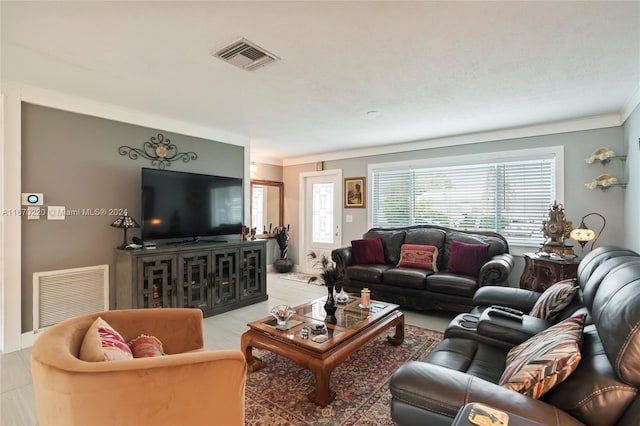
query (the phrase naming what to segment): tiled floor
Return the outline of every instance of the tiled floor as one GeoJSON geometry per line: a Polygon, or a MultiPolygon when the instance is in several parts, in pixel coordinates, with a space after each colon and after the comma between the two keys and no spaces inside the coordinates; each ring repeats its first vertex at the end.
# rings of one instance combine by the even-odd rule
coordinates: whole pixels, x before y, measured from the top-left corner
{"type": "MultiPolygon", "coordinates": [[[[271,307],[279,304],[298,305],[325,295],[327,288],[303,282],[282,279],[276,274],[268,274],[268,287],[269,300],[222,314],[204,319],[205,347],[212,349],[240,349],[240,335],[247,330],[247,322],[266,316],[271,307]]],[[[30,348],[7,354],[0,354],[0,426],[21,426],[38,425],[29,365],[30,348]]],[[[449,313],[439,313],[435,312],[423,313],[404,310],[406,323],[442,331],[454,315],[449,313]]]]}

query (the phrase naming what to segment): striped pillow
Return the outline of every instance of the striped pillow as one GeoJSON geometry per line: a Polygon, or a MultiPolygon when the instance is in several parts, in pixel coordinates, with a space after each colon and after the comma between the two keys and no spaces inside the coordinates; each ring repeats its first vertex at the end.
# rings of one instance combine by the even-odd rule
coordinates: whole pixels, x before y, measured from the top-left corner
{"type": "Polygon", "coordinates": [[[129,342],[128,345],[132,352],[134,358],[140,358],[162,356],[166,355],[163,350],[163,345],[161,341],[154,336],[149,336],[142,334],[137,337],[129,342]]]}
{"type": "Polygon", "coordinates": [[[535,335],[523,343],[511,349],[507,356],[505,369],[499,381],[499,385],[533,398],[538,399],[556,385],[562,382],[576,369],[581,358],[580,349],[582,339],[583,325],[586,314],[577,314],[535,335]]]}
{"type": "Polygon", "coordinates": [[[133,354],[121,335],[109,324],[99,316],[89,328],[85,334],[81,347],[79,356],[81,360],[91,362],[109,361],[133,359],[133,354]]]}
{"type": "Polygon", "coordinates": [[[577,291],[577,287],[575,285],[575,279],[568,279],[566,280],[560,281],[546,289],[542,295],[538,299],[529,314],[531,316],[543,319],[551,322],[561,311],[571,303],[577,291]]]}

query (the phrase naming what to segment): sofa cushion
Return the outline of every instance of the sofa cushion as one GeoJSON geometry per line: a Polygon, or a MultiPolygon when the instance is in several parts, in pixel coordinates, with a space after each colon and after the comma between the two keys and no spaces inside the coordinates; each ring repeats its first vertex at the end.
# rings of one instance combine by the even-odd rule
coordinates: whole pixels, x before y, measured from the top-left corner
{"type": "Polygon", "coordinates": [[[161,341],[154,336],[149,336],[142,334],[128,342],[128,345],[132,352],[134,358],[141,358],[161,356],[166,355],[163,350],[163,345],[161,341]]]}
{"type": "Polygon", "coordinates": [[[587,315],[583,313],[571,317],[535,335],[523,343],[511,349],[507,356],[505,369],[499,381],[500,385],[533,398],[538,399],[556,385],[562,382],[576,369],[581,358],[580,350],[584,320],[587,315]]]}
{"type": "Polygon", "coordinates": [[[371,264],[369,265],[357,265],[349,266],[346,270],[346,275],[349,280],[353,280],[366,282],[371,283],[382,283],[382,273],[391,267],[388,265],[371,264]]]}
{"type": "Polygon", "coordinates": [[[429,275],[433,274],[433,271],[422,269],[399,267],[391,268],[382,273],[382,284],[417,289],[425,289],[425,280],[429,275]]]}
{"type": "Polygon", "coordinates": [[[567,412],[586,424],[592,424],[613,425],[617,424],[620,416],[632,403],[638,394],[638,390],[620,379],[616,374],[604,351],[601,340],[594,324],[585,326],[581,351],[581,359],[577,368],[567,379],[543,396],[542,400],[567,412]]]}
{"type": "Polygon", "coordinates": [[[434,272],[438,272],[437,264],[438,252],[438,247],[431,245],[407,244],[402,244],[400,260],[397,266],[402,267],[414,268],[430,270],[434,272]]]}
{"type": "Polygon", "coordinates": [[[558,314],[572,302],[577,291],[575,279],[566,279],[554,284],[545,290],[537,300],[529,314],[529,315],[549,321],[553,321],[558,314]]]}
{"type": "Polygon", "coordinates": [[[446,272],[439,272],[439,273],[428,276],[426,280],[426,288],[428,291],[459,296],[472,298],[478,288],[476,278],[464,275],[453,274],[446,272]]]}
{"type": "Polygon", "coordinates": [[[133,354],[123,338],[113,327],[99,316],[91,325],[84,336],[79,355],[81,360],[89,362],[113,361],[120,360],[133,359],[133,354]]]}
{"type": "Polygon", "coordinates": [[[488,254],[489,244],[471,244],[453,240],[450,243],[450,252],[447,267],[447,272],[473,276],[477,276],[482,267],[488,259],[488,254]]]}
{"type": "Polygon", "coordinates": [[[445,339],[436,346],[423,361],[432,364],[463,372],[471,375],[497,384],[503,371],[504,363],[508,350],[503,348],[487,344],[480,343],[475,340],[459,338],[454,337],[445,339]]]}
{"type": "Polygon", "coordinates": [[[384,264],[385,262],[382,241],[380,238],[364,238],[366,239],[352,240],[351,242],[354,259],[354,264],[384,264]]]}
{"type": "Polygon", "coordinates": [[[400,230],[389,230],[374,228],[363,235],[363,238],[380,238],[382,241],[385,259],[385,263],[396,265],[400,259],[401,245],[404,243],[406,231],[404,229],[400,230]]]}
{"type": "Polygon", "coordinates": [[[441,253],[444,249],[444,244],[446,236],[446,232],[444,230],[436,228],[407,228],[404,243],[407,244],[412,244],[431,245],[437,247],[441,253]]]}

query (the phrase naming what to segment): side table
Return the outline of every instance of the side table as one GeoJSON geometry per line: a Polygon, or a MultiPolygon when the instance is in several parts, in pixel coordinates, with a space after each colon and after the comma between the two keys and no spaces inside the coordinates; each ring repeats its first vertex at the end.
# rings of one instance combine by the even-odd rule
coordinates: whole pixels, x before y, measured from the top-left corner
{"type": "Polygon", "coordinates": [[[541,256],[535,253],[524,253],[525,266],[520,281],[520,288],[541,292],[544,292],[548,287],[557,282],[562,280],[576,277],[577,273],[577,266],[581,260],[577,256],[567,257],[547,257],[541,256]]]}

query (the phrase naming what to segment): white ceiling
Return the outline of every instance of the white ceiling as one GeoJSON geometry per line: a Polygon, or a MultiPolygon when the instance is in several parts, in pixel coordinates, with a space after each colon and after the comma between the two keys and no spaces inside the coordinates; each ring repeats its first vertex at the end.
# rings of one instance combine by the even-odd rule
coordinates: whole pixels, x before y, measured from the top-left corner
{"type": "Polygon", "coordinates": [[[640,85],[640,2],[415,2],[403,1],[191,2],[169,1],[143,2],[20,2],[2,1],[2,78],[204,126],[251,141],[252,159],[274,161],[335,151],[378,146],[612,114],[623,114],[637,102],[640,85]],[[283,59],[250,73],[213,58],[209,53],[243,36],[283,59]],[[365,114],[369,111],[380,112],[373,118],[365,114]]]}

